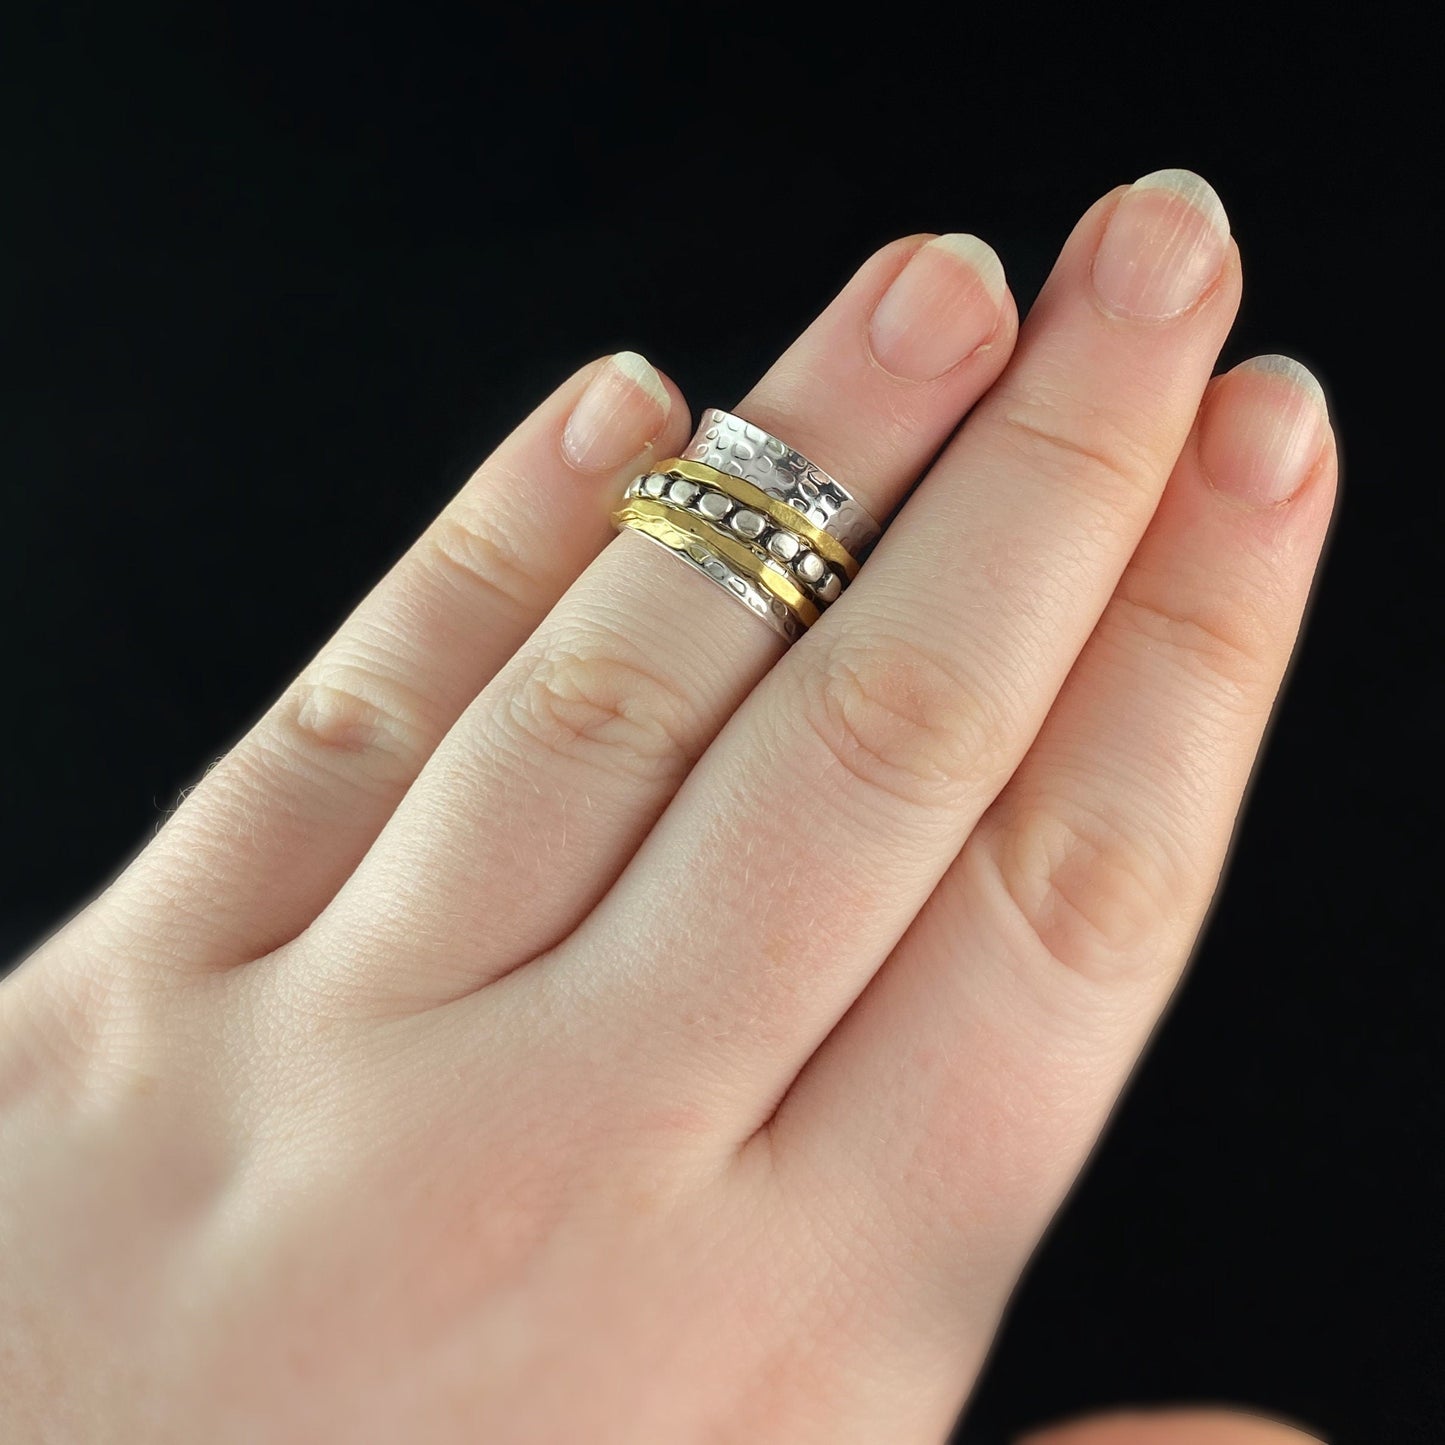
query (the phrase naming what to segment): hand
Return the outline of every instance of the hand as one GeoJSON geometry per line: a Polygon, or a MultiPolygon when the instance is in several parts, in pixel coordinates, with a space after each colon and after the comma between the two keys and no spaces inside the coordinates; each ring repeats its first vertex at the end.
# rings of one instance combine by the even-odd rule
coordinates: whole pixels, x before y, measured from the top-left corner
{"type": "Polygon", "coordinates": [[[1021,333],[994,253],[972,237],[908,238],[880,251],[736,409],[825,466],[891,527],[853,585],[792,650],[716,587],[607,521],[627,480],[685,445],[688,412],[675,388],[631,353],[588,366],[522,424],[115,884],[0,989],[0,1421],[5,1439],[79,1441],[924,1441],[941,1439],[970,1387],[1020,1269],[1081,1165],[1178,977],[1210,900],[1331,516],[1336,454],[1317,385],[1279,357],[1209,378],[1238,303],[1241,268],[1218,200],[1198,178],[1171,171],[1106,196],[1078,224],[1021,333]]]}

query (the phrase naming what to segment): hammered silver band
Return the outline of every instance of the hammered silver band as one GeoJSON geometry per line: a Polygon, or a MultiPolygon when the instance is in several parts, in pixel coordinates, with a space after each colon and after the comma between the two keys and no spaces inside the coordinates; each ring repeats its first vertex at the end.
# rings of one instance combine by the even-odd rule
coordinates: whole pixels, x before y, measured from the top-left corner
{"type": "Polygon", "coordinates": [[[850,552],[859,556],[881,535],[881,526],[838,481],[780,439],[741,418],[720,409],[709,408],[683,456],[745,480],[798,511],[813,524],[837,539],[850,552]]]}

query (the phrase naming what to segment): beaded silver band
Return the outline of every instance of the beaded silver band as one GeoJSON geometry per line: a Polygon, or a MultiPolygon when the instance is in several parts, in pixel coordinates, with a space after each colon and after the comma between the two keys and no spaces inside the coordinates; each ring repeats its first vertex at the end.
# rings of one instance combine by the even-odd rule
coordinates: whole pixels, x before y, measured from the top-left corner
{"type": "Polygon", "coordinates": [[[701,423],[683,454],[687,459],[697,461],[730,475],[743,478],[803,514],[813,524],[834,537],[850,552],[859,555],[881,535],[881,526],[837,480],[776,437],[737,416],[712,407],[704,412],[701,423]]]}
{"type": "Polygon", "coordinates": [[[848,579],[794,531],[779,525],[764,513],[741,504],[703,480],[657,472],[640,475],[626,488],[626,498],[644,498],[668,502],[682,511],[697,515],[724,533],[729,533],[748,546],[764,567],[791,580],[822,608],[838,598],[848,579]]]}

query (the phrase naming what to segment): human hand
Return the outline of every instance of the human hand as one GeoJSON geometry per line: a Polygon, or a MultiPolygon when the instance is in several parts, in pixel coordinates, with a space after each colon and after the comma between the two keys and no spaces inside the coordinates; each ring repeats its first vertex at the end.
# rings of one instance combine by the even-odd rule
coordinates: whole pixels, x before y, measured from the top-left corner
{"type": "Polygon", "coordinates": [[[901,241],[877,254],[737,409],[816,460],[884,518],[926,474],[849,590],[792,650],[718,590],[606,521],[624,483],[686,442],[678,391],[630,354],[587,367],[521,425],[248,736],[201,783],[127,872],[0,989],[1,1422],[17,1440],[930,1440],[942,1436],[977,1372],[1016,1277],[1091,1146],[1193,945],[1290,649],[1332,506],[1336,458],[1319,390],[1304,371],[1270,358],[1208,381],[1239,298],[1239,261],[1212,191],[1170,172],[1101,201],[1081,220],[1021,334],[994,255],[971,238],[901,241]]]}

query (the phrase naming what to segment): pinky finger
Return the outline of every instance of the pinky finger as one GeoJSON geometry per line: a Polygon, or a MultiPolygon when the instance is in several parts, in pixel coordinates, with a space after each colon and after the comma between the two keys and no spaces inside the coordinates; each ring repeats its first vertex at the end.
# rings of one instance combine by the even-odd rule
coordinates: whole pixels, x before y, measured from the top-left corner
{"type": "Polygon", "coordinates": [[[779,1154],[795,1153],[818,1194],[846,1198],[848,1178],[918,1182],[901,1222],[911,1256],[930,1262],[921,1286],[930,1291],[989,1260],[986,1288],[1000,1304],[1096,1137],[1179,974],[1207,910],[1266,721],[1288,661],[1332,508],[1336,455],[1318,383],[1285,358],[1260,358],[1214,382],[1154,518],[1031,749],[881,973],[802,1074],[771,1125],[779,1154]],[[981,1233],[999,1247],[969,1256],[961,1241],[981,1233]]]}

